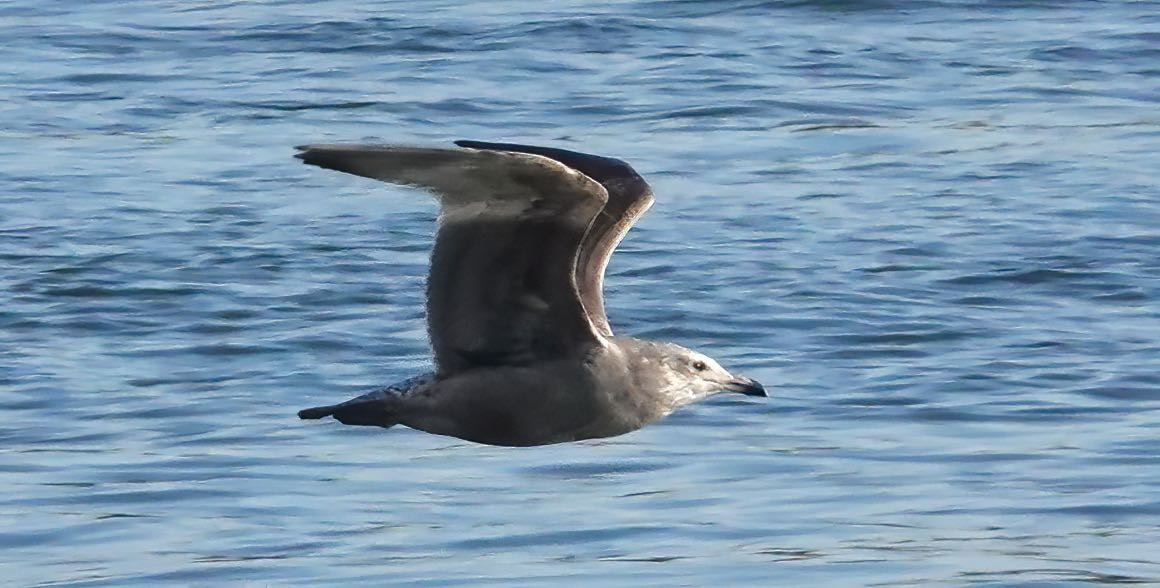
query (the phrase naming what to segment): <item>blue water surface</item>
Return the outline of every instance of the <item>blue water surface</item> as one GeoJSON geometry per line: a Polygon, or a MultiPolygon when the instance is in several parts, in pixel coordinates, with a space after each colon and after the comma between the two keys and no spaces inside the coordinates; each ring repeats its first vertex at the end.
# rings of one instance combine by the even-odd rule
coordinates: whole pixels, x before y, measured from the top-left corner
{"type": "Polygon", "coordinates": [[[1153,1],[625,0],[548,2],[152,1],[11,1],[0,4],[0,575],[12,586],[447,586],[1053,586],[1160,582],[1160,2],[1153,1]],[[529,449],[493,448],[398,428],[387,431],[296,420],[294,412],[411,376],[428,366],[422,291],[436,210],[426,195],[303,166],[291,158],[296,143],[382,141],[440,145],[457,138],[545,144],[625,158],[650,179],[659,200],[614,256],[607,279],[609,314],[620,333],[673,340],[704,351],[767,384],[770,400],[719,397],[636,433],[612,439],[529,449]]]}

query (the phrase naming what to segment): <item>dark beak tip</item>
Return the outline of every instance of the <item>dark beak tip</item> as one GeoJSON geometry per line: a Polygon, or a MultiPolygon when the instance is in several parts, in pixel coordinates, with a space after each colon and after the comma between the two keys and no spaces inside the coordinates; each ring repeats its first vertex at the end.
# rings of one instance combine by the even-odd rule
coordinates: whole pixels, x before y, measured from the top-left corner
{"type": "Polygon", "coordinates": [[[731,390],[748,396],[761,397],[769,397],[763,385],[756,381],[748,378],[740,378],[728,387],[731,390]]]}

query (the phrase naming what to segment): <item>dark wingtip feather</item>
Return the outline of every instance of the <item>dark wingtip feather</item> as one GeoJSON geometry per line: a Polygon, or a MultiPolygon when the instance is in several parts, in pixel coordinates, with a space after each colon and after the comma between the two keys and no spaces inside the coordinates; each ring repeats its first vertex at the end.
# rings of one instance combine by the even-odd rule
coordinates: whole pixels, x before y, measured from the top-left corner
{"type": "Polygon", "coordinates": [[[628,182],[632,185],[630,191],[641,192],[649,189],[643,178],[624,160],[551,147],[545,147],[511,143],[487,142],[468,140],[457,140],[453,143],[459,147],[483,150],[505,151],[537,155],[549,158],[586,175],[607,187],[608,183],[628,182]]]}
{"type": "Polygon", "coordinates": [[[324,406],[320,407],[317,407],[305,409],[298,412],[297,414],[300,419],[309,420],[321,419],[321,418],[332,415],[334,412],[334,406],[324,406]]]}
{"type": "Polygon", "coordinates": [[[294,154],[294,157],[301,160],[305,163],[309,164],[311,163],[308,159],[311,155],[313,151],[313,147],[309,145],[301,145],[293,147],[299,152],[294,154]]]}
{"type": "Polygon", "coordinates": [[[298,147],[302,150],[293,156],[299,159],[305,164],[347,173],[352,173],[356,175],[367,175],[354,170],[356,159],[351,157],[351,152],[336,149],[314,146],[298,147]]]}

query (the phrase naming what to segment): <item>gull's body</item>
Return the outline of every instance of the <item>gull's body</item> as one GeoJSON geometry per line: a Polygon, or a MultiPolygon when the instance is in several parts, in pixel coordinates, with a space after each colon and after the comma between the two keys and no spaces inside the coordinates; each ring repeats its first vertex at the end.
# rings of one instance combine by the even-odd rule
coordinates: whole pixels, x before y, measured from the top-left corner
{"type": "Polygon", "coordinates": [[[313,165],[432,191],[440,200],[441,212],[428,283],[427,317],[436,370],[340,404],[300,411],[301,418],[332,416],[346,424],[388,426],[402,424],[420,430],[488,444],[526,446],[613,436],[633,431],[701,398],[726,390],[764,396],[764,390],[753,380],[732,375],[710,358],[673,344],[613,336],[603,309],[603,273],[612,252],[633,223],[654,201],[647,183],[623,161],[550,148],[460,141],[461,150],[390,146],[324,145],[303,147],[298,157],[313,165]]]}

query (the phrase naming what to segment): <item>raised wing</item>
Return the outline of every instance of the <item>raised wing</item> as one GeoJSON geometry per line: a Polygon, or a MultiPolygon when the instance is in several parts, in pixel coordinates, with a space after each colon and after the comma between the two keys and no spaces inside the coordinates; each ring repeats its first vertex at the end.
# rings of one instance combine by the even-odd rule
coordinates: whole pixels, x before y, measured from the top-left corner
{"type": "Polygon", "coordinates": [[[610,337],[612,333],[604,308],[603,283],[606,267],[614,250],[639,217],[649,209],[655,201],[650,186],[629,164],[618,159],[603,157],[560,149],[503,143],[491,143],[460,140],[455,143],[462,147],[532,154],[550,158],[578,171],[600,183],[607,192],[609,198],[585,235],[577,261],[576,276],[581,298],[591,321],[602,336],[610,337]]]}
{"type": "Polygon", "coordinates": [[[581,355],[605,340],[590,319],[578,291],[574,270],[585,234],[609,197],[604,187],[587,176],[549,158],[531,154],[463,149],[438,149],[380,145],[312,145],[299,148],[298,158],[309,164],[388,182],[434,191],[442,207],[428,282],[428,327],[438,372],[444,375],[487,365],[516,365],[581,355]]]}

